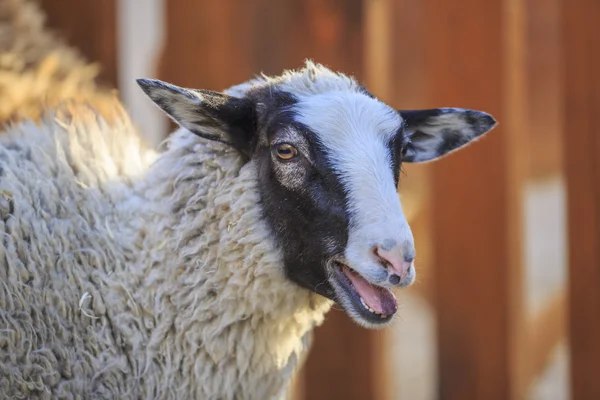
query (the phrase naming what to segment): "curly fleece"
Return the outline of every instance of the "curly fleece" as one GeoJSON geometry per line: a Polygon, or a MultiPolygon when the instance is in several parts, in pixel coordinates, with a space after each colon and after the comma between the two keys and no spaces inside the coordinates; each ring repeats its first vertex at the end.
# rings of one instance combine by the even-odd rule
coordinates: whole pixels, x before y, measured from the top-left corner
{"type": "Polygon", "coordinates": [[[288,281],[283,274],[282,258],[261,215],[254,163],[244,164],[237,153],[220,144],[205,141],[184,130],[176,131],[168,141],[168,149],[159,155],[143,143],[122,110],[114,121],[107,122],[93,108],[72,104],[44,116],[40,126],[28,121],[9,127],[0,140],[0,397],[15,399],[83,398],[88,399],[264,399],[284,397],[290,380],[314,326],[320,324],[331,302],[288,281]]]}

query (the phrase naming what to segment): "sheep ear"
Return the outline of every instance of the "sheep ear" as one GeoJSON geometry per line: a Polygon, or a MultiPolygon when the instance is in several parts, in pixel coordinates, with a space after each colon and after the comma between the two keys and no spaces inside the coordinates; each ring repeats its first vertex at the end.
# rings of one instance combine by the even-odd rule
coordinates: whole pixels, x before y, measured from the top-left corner
{"type": "Polygon", "coordinates": [[[454,108],[440,108],[436,109],[416,110],[398,110],[404,121],[405,125],[404,133],[408,141],[406,152],[403,161],[416,163],[434,160],[461,148],[481,137],[497,125],[496,120],[489,114],[479,111],[454,108]]]}
{"type": "Polygon", "coordinates": [[[229,144],[249,157],[253,146],[255,119],[254,106],[250,100],[243,98],[238,98],[214,91],[182,88],[159,80],[147,79],[136,79],[137,83],[153,102],[172,118],[176,123],[203,138],[229,144]]]}

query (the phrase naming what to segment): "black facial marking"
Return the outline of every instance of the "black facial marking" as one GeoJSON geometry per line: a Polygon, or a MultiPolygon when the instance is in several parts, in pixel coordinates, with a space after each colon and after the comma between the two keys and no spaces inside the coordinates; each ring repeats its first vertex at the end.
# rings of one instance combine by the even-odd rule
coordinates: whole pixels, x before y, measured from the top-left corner
{"type": "Polygon", "coordinates": [[[268,125],[269,119],[281,112],[291,110],[291,107],[297,103],[297,99],[292,93],[274,88],[270,87],[250,90],[245,97],[256,105],[259,123],[263,125],[268,125]]]}
{"type": "Polygon", "coordinates": [[[401,168],[402,160],[402,153],[405,148],[406,144],[406,139],[403,133],[403,126],[401,126],[397,133],[393,136],[388,145],[391,157],[392,163],[391,167],[393,170],[394,181],[396,186],[398,185],[399,181],[399,176],[401,168]]]}
{"type": "Polygon", "coordinates": [[[325,261],[334,256],[343,254],[348,238],[348,228],[349,220],[346,209],[347,195],[341,181],[330,166],[326,150],[319,142],[315,133],[295,120],[295,98],[286,92],[265,91],[261,93],[252,93],[253,97],[268,105],[259,114],[260,127],[259,132],[259,144],[254,156],[258,165],[261,202],[265,218],[275,233],[274,237],[283,252],[286,276],[296,283],[329,298],[334,298],[333,289],[327,279],[325,261]],[[292,161],[300,176],[306,177],[299,191],[284,186],[277,178],[278,161],[271,158],[268,144],[272,142],[282,130],[291,128],[308,144],[310,160],[300,153],[292,161]]]}

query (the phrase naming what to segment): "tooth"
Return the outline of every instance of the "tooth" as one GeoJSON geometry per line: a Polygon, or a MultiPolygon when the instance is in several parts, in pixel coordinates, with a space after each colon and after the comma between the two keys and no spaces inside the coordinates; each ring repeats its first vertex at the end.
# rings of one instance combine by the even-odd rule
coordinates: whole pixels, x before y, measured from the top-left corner
{"type": "Polygon", "coordinates": [[[361,296],[360,298],[361,304],[370,312],[376,315],[382,316],[381,317],[381,318],[385,318],[385,316],[375,311],[367,305],[367,304],[361,296]]]}

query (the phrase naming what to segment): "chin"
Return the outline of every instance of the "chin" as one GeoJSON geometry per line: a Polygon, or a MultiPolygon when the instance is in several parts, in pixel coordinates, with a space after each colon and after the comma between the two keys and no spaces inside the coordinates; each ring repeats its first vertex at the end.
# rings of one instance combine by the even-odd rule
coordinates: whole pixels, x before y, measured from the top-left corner
{"type": "Polygon", "coordinates": [[[390,325],[398,309],[397,299],[390,289],[370,283],[361,275],[346,264],[336,262],[329,266],[329,282],[333,289],[333,300],[340,305],[352,320],[360,326],[370,329],[381,329],[390,325]]]}

